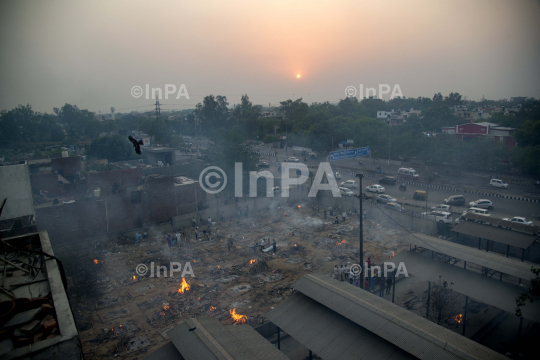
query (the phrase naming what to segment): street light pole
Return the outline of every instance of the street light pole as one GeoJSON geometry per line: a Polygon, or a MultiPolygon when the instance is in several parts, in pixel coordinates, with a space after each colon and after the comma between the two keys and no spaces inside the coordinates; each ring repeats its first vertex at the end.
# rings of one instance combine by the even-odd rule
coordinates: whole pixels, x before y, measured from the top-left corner
{"type": "Polygon", "coordinates": [[[355,176],[359,178],[359,203],[360,201],[359,208],[360,215],[359,234],[359,242],[360,240],[359,249],[360,252],[359,257],[360,273],[360,277],[359,282],[361,290],[364,288],[364,284],[363,277],[365,276],[364,272],[363,257],[363,206],[362,199],[363,201],[362,186],[362,182],[363,174],[359,173],[355,176]]]}

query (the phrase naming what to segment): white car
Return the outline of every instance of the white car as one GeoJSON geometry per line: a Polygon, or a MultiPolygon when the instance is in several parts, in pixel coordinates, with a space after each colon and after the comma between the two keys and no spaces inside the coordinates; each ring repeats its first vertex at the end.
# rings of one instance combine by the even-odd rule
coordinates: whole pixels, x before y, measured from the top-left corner
{"type": "Polygon", "coordinates": [[[346,182],[342,182],[340,185],[340,187],[352,188],[356,188],[356,181],[354,180],[347,180],[346,182]]]}
{"type": "Polygon", "coordinates": [[[516,223],[528,225],[533,225],[533,222],[526,219],[527,218],[521,217],[514,217],[512,218],[503,218],[503,220],[510,221],[516,223]]]}
{"type": "Polygon", "coordinates": [[[425,212],[421,215],[427,218],[434,219],[436,222],[443,223],[451,224],[453,220],[451,217],[451,213],[442,211],[432,211],[431,213],[427,213],[425,212]]]}
{"type": "Polygon", "coordinates": [[[338,172],[333,172],[334,178],[338,180],[342,178],[341,174],[338,172]]]}
{"type": "Polygon", "coordinates": [[[508,183],[504,183],[502,180],[498,179],[491,179],[490,182],[490,184],[492,187],[501,188],[507,189],[508,187],[508,183]]]}
{"type": "Polygon", "coordinates": [[[291,162],[299,162],[300,160],[298,158],[294,157],[289,157],[288,161],[291,162]]]}
{"type": "Polygon", "coordinates": [[[379,185],[375,184],[377,185],[371,185],[367,187],[366,186],[366,191],[378,193],[382,193],[386,190],[385,189],[383,186],[379,185]]]}
{"type": "Polygon", "coordinates": [[[447,212],[451,212],[452,207],[449,205],[443,204],[441,204],[434,207],[431,207],[432,210],[438,210],[447,212]]]}
{"type": "Polygon", "coordinates": [[[344,187],[340,187],[339,190],[341,195],[344,196],[354,196],[354,193],[350,190],[349,189],[344,187]]]}

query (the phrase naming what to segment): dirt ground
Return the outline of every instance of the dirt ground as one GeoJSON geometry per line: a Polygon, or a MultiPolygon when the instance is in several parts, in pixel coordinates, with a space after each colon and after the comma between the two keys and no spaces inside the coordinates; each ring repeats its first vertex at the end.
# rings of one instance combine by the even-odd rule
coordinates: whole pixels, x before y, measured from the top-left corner
{"type": "MultiPolygon", "coordinates": [[[[174,239],[174,233],[157,234],[143,239],[136,246],[132,238],[119,237],[118,241],[100,245],[88,253],[88,257],[95,257],[102,267],[102,278],[98,281],[101,291],[95,301],[76,306],[76,317],[86,359],[122,356],[127,359],[142,359],[168,341],[164,332],[187,317],[214,316],[225,324],[247,323],[253,326],[265,322],[264,314],[292,295],[292,284],[306,274],[313,272],[332,274],[334,265],[356,264],[359,258],[359,222],[356,215],[352,215],[344,222],[333,224],[330,218],[324,220],[324,213],[296,204],[244,216],[210,226],[207,235],[201,233],[209,227],[200,225],[198,241],[192,227],[179,231],[187,237],[187,242],[168,247],[167,235],[174,239]],[[165,266],[169,272],[169,262],[180,262],[183,271],[189,261],[195,277],[185,274],[185,279],[191,289],[179,294],[182,281],[181,272],[175,272],[172,277],[149,277],[152,263],[156,266],[165,266]],[[277,252],[261,252],[260,245],[254,253],[254,242],[259,244],[262,238],[276,240],[277,252]],[[138,275],[136,269],[139,264],[145,264],[149,270],[145,276],[138,275]],[[235,322],[230,313],[233,308],[237,314],[247,316],[235,322]],[[233,247],[229,253],[227,245],[229,237],[233,239],[233,247]]],[[[399,240],[404,231],[391,223],[375,223],[368,219],[364,221],[364,261],[369,256],[376,265],[402,250],[399,240]]]]}

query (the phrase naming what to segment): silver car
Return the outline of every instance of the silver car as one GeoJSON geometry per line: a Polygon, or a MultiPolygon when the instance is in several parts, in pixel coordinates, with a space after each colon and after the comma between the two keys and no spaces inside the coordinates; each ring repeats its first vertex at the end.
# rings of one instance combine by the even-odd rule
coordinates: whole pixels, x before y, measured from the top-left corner
{"type": "Polygon", "coordinates": [[[469,208],[473,207],[478,208],[482,208],[491,210],[492,208],[493,210],[493,204],[490,200],[486,199],[480,199],[469,203],[469,208]]]}
{"type": "Polygon", "coordinates": [[[394,202],[394,203],[398,201],[394,198],[388,195],[382,194],[381,194],[376,197],[377,202],[386,203],[394,202]]]}

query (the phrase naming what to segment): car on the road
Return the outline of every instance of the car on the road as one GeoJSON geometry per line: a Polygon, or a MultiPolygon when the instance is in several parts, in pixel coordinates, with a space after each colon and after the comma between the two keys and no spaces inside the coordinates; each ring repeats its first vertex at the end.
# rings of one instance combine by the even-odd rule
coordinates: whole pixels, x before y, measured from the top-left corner
{"type": "Polygon", "coordinates": [[[386,176],[379,179],[379,181],[380,184],[388,184],[395,185],[396,183],[396,179],[394,177],[390,176],[386,176]]]}
{"type": "Polygon", "coordinates": [[[441,204],[430,208],[433,210],[438,210],[442,211],[451,212],[452,207],[449,205],[445,204],[441,204]]]}
{"type": "Polygon", "coordinates": [[[420,176],[415,172],[417,171],[412,168],[401,168],[398,170],[398,174],[404,176],[412,177],[415,178],[420,176]]]}
{"type": "Polygon", "coordinates": [[[440,223],[445,223],[449,224],[452,223],[453,219],[451,217],[451,213],[442,211],[433,211],[429,213],[427,212],[422,213],[421,215],[429,219],[432,219],[440,223]]]}
{"type": "Polygon", "coordinates": [[[476,208],[490,209],[489,210],[493,209],[493,204],[490,200],[486,199],[480,199],[469,203],[469,208],[475,207],[476,208]]]}
{"type": "Polygon", "coordinates": [[[333,174],[335,179],[340,180],[342,177],[340,173],[336,171],[337,172],[333,172],[333,174]]]}
{"type": "Polygon", "coordinates": [[[340,187],[339,190],[341,195],[344,196],[354,196],[354,193],[349,189],[344,187],[340,187]]]}
{"type": "Polygon", "coordinates": [[[528,225],[533,225],[533,223],[534,222],[530,221],[524,217],[514,217],[512,218],[503,218],[503,220],[510,221],[516,223],[528,225]]]}
{"type": "Polygon", "coordinates": [[[268,168],[270,167],[270,163],[267,161],[261,161],[258,165],[259,168],[268,168]]]}
{"type": "Polygon", "coordinates": [[[298,158],[294,157],[289,157],[288,161],[291,162],[299,162],[300,160],[298,158]]]}
{"type": "Polygon", "coordinates": [[[341,187],[352,188],[356,188],[356,181],[354,180],[348,180],[346,181],[341,183],[340,186],[341,187]]]}
{"type": "Polygon", "coordinates": [[[507,189],[508,187],[508,183],[506,183],[499,179],[491,179],[490,182],[490,184],[492,187],[501,188],[507,189]]]}
{"type": "Polygon", "coordinates": [[[402,213],[406,212],[406,209],[402,206],[399,204],[395,202],[390,202],[385,204],[385,208],[395,211],[404,212],[402,213]]]}
{"type": "Polygon", "coordinates": [[[453,195],[455,196],[450,196],[450,197],[444,200],[444,203],[448,205],[454,205],[456,206],[465,205],[466,202],[464,196],[462,195],[453,195]]]}
{"type": "Polygon", "coordinates": [[[385,189],[383,186],[379,185],[375,184],[377,185],[371,185],[367,187],[366,186],[366,191],[378,193],[382,193],[386,190],[385,189]]]}
{"type": "Polygon", "coordinates": [[[397,200],[389,195],[381,194],[377,196],[376,199],[377,202],[386,203],[393,202],[397,202],[397,200]]]}

